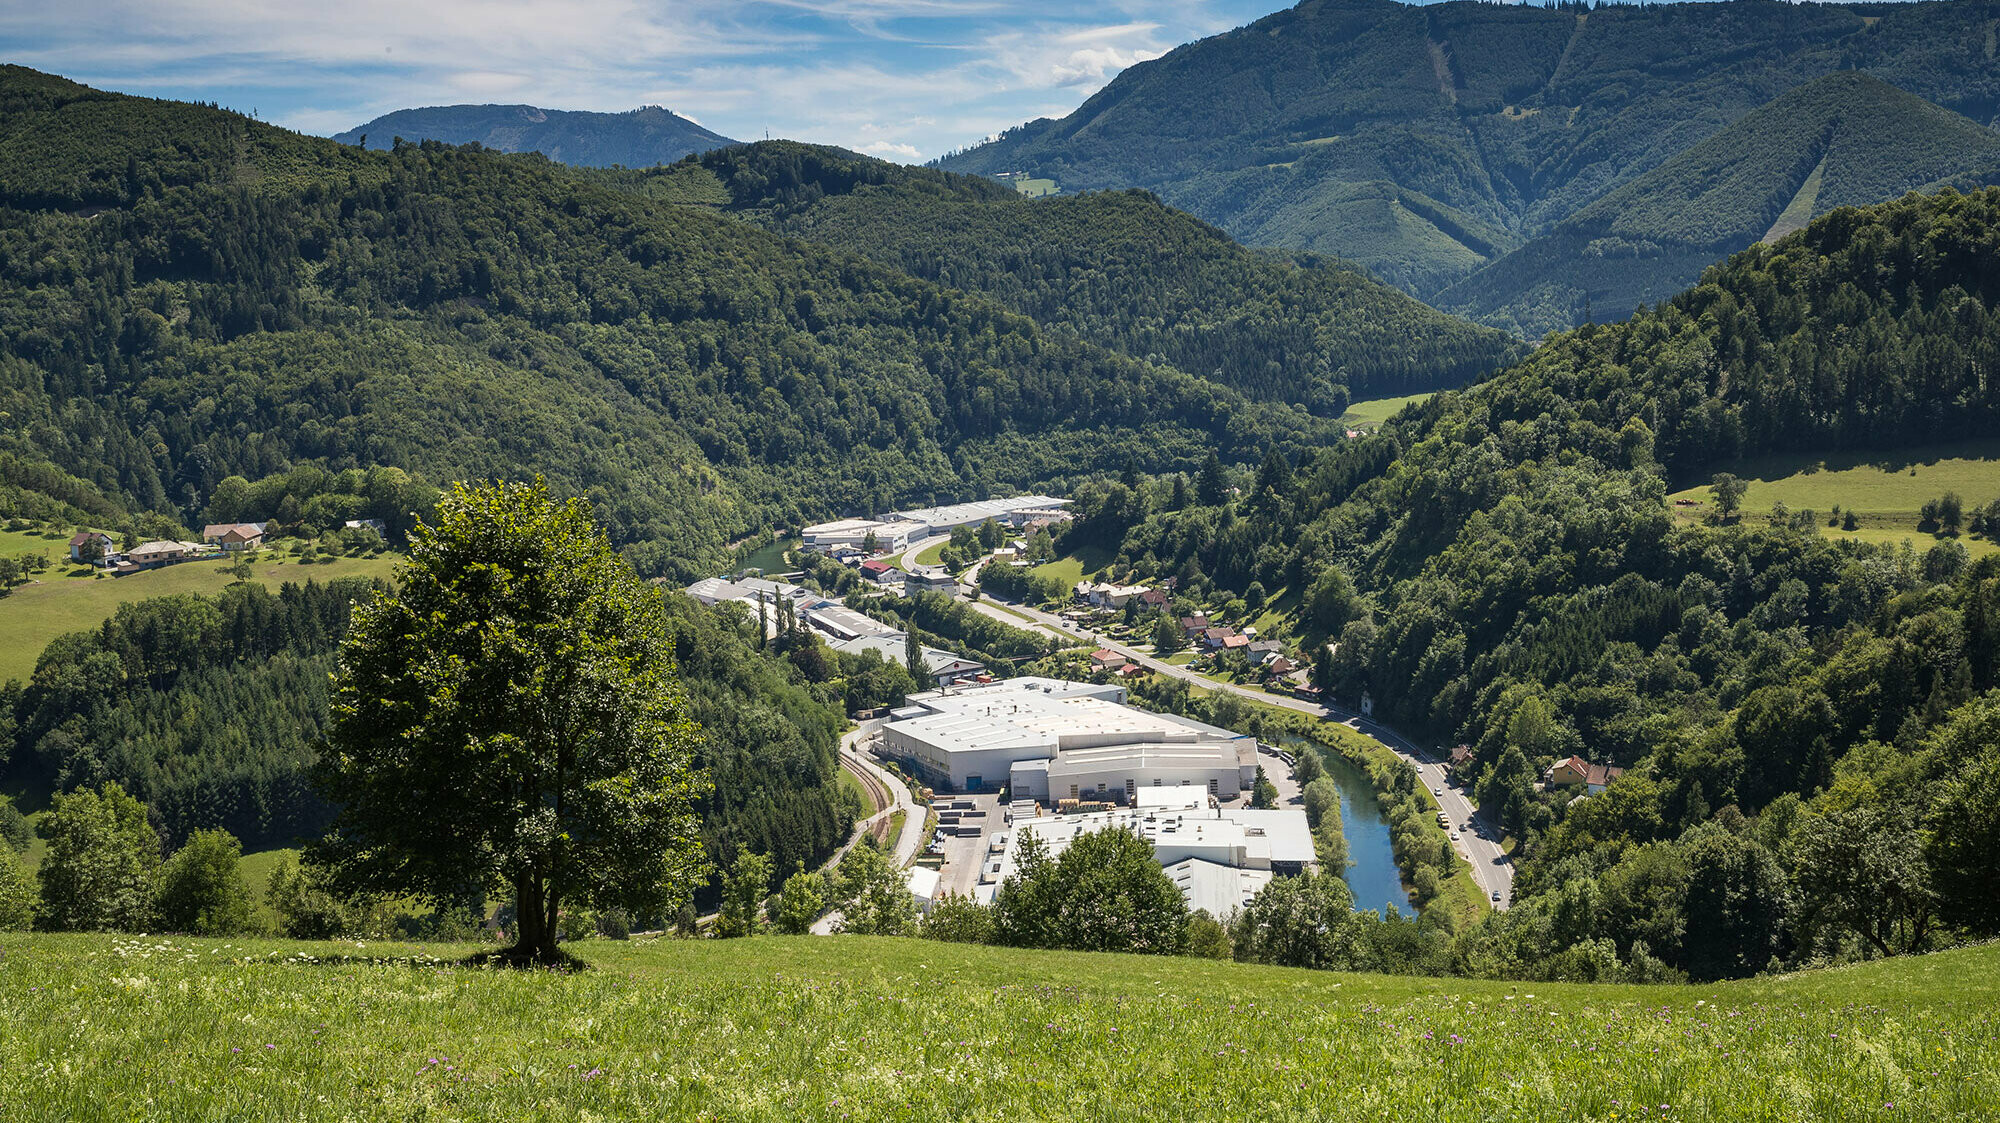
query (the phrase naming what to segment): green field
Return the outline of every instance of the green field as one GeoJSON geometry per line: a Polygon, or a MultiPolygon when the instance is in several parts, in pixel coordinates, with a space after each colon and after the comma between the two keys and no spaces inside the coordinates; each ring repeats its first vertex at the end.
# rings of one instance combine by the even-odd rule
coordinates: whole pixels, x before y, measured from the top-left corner
{"type": "Polygon", "coordinates": [[[1019,951],[888,938],[845,937],[573,944],[594,969],[570,975],[453,967],[468,947],[142,937],[1,935],[0,1099],[16,1119],[796,1119],[1987,1120],[2000,1108],[2000,949],[1992,946],[1814,974],[1704,987],[1586,986],[1353,976],[1184,959],[1019,951]]]}
{"type": "Polygon", "coordinates": [[[68,540],[73,532],[37,531],[10,531],[0,530],[0,556],[17,556],[34,553],[46,553],[53,567],[67,566],[68,562],[68,540]]]}
{"type": "Polygon", "coordinates": [[[917,552],[913,560],[913,564],[918,566],[933,567],[942,565],[942,554],[945,548],[950,544],[948,539],[941,539],[917,552]]]}
{"type": "MultiPolygon", "coordinates": [[[[1834,505],[1856,513],[1860,526],[1853,532],[1822,526],[1827,536],[1892,545],[1908,540],[1922,550],[1939,539],[1916,528],[1922,503],[1955,491],[1970,509],[2000,498],[2000,439],[1937,445],[1903,452],[1770,456],[1715,467],[1714,472],[1731,472],[1748,483],[1741,505],[1744,519],[1759,520],[1779,501],[1792,510],[1813,509],[1825,523],[1834,505]]],[[[1700,506],[1673,508],[1684,522],[1705,518],[1713,501],[1705,482],[1670,495],[1669,501],[1692,500],[1700,506]]],[[[1959,539],[1973,556],[2000,550],[1989,538],[1964,535],[1959,539]]]]}
{"type": "MultiPolygon", "coordinates": [[[[69,575],[69,567],[54,567],[40,575],[40,581],[19,586],[0,599],[0,633],[8,637],[0,647],[0,680],[29,677],[44,646],[58,635],[95,628],[114,613],[119,604],[176,593],[216,594],[233,582],[221,560],[187,562],[120,578],[69,575]]],[[[372,559],[339,558],[328,564],[299,565],[296,560],[279,561],[271,551],[258,554],[254,579],[274,588],[283,583],[357,576],[388,577],[400,558],[390,553],[372,559]]]]}
{"type": "Polygon", "coordinates": [[[1059,187],[1054,180],[1045,178],[1016,179],[1012,183],[1016,190],[1023,195],[1033,198],[1043,197],[1059,193],[1059,187]]]}
{"type": "Polygon", "coordinates": [[[1379,427],[1404,406],[1425,401],[1434,396],[1431,392],[1400,397],[1377,399],[1352,403],[1340,420],[1349,427],[1374,429],[1379,427]]]}

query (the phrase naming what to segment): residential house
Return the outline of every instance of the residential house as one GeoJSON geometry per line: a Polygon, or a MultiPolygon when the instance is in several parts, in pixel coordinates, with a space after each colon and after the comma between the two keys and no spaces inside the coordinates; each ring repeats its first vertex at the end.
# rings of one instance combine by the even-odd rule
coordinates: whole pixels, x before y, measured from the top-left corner
{"type": "Polygon", "coordinates": [[[1251,642],[1248,646],[1247,651],[1254,661],[1262,661],[1264,656],[1282,654],[1283,646],[1280,641],[1269,639],[1261,639],[1251,642]]]}
{"type": "Polygon", "coordinates": [[[85,560],[83,554],[86,547],[93,542],[97,543],[96,560],[101,563],[106,563],[116,555],[116,542],[110,535],[97,532],[80,532],[69,539],[69,557],[71,561],[80,563],[85,560]]]}
{"type": "Polygon", "coordinates": [[[1093,606],[1102,609],[1120,609],[1131,599],[1147,591],[1145,586],[1120,586],[1108,583],[1091,584],[1079,583],[1077,591],[1079,596],[1093,606]]]}
{"type": "Polygon", "coordinates": [[[1287,675],[1298,669],[1296,664],[1280,652],[1271,656],[1262,664],[1275,675],[1287,675]]]}
{"type": "Polygon", "coordinates": [[[1623,774],[1623,769],[1603,764],[1588,762],[1576,755],[1555,762],[1545,775],[1545,785],[1550,788],[1566,788],[1584,786],[1591,795],[1602,791],[1623,774]]]}
{"type": "Polygon", "coordinates": [[[256,549],[262,546],[267,523],[246,522],[242,523],[212,524],[205,526],[202,533],[204,542],[220,546],[226,550],[256,549]]]}
{"type": "Polygon", "coordinates": [[[1232,628],[1224,626],[1207,628],[1203,635],[1205,645],[1213,649],[1221,650],[1232,647],[1239,649],[1247,648],[1249,640],[1232,628]],[[1232,644],[1231,641],[1240,641],[1232,644]]]}
{"type": "Polygon", "coordinates": [[[195,544],[162,540],[144,543],[128,552],[125,557],[126,563],[136,569],[150,569],[184,560],[194,555],[195,544]]]}
{"type": "Polygon", "coordinates": [[[1108,649],[1100,649],[1090,653],[1089,658],[1090,666],[1093,671],[1115,671],[1127,665],[1127,660],[1124,655],[1108,649]]]}
{"type": "Polygon", "coordinates": [[[907,592],[913,592],[925,590],[941,592],[955,596],[959,583],[957,577],[945,570],[921,570],[909,573],[904,578],[903,584],[907,592]]]}
{"type": "Polygon", "coordinates": [[[1198,613],[1194,615],[1180,618],[1180,623],[1186,637],[1192,639],[1202,635],[1209,629],[1209,623],[1205,614],[1198,613]]]}
{"type": "Polygon", "coordinates": [[[1142,605],[1149,609],[1164,609],[1170,604],[1170,597],[1165,590],[1157,588],[1149,588],[1140,594],[1139,599],[1142,605]]]}
{"type": "Polygon", "coordinates": [[[383,520],[374,518],[348,520],[344,522],[344,529],[365,529],[374,531],[378,535],[386,537],[387,531],[386,524],[383,520]]]}
{"type": "Polygon", "coordinates": [[[1473,761],[1473,751],[1470,745],[1464,744],[1459,744],[1452,749],[1447,767],[1447,771],[1456,774],[1473,761]]]}
{"type": "Polygon", "coordinates": [[[862,577],[879,585],[901,584],[904,576],[901,571],[887,561],[877,560],[869,560],[861,563],[859,569],[862,577]]]}

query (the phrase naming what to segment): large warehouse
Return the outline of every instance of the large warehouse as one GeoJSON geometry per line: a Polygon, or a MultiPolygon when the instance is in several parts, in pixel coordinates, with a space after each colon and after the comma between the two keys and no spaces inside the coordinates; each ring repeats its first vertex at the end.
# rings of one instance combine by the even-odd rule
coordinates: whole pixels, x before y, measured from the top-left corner
{"type": "Polygon", "coordinates": [[[1140,788],[1194,787],[1220,799],[1231,799],[1254,784],[1257,762],[1254,738],[1171,715],[1153,713],[1126,706],[1123,687],[1030,677],[981,686],[912,696],[882,730],[882,753],[907,763],[926,782],[941,789],[974,792],[1008,787],[1013,798],[1050,802],[1066,798],[1098,799],[1121,804],[1135,804],[1140,788]]]}
{"type": "Polygon", "coordinates": [[[1126,830],[1151,844],[1155,855],[1192,909],[1201,909],[1222,920],[1249,902],[1273,877],[1297,875],[1318,862],[1307,815],[1299,809],[1267,810],[1207,806],[1207,800],[1181,794],[1176,788],[1140,789],[1136,805],[1111,811],[1015,819],[993,883],[997,884],[1016,874],[1020,839],[1033,834],[1052,860],[1083,834],[1109,829],[1126,830]]]}
{"type": "Polygon", "coordinates": [[[1039,519],[1064,516],[1068,500],[1042,495],[1033,495],[894,512],[879,520],[855,518],[808,526],[802,530],[803,546],[826,553],[840,547],[862,549],[871,539],[878,551],[900,551],[931,536],[948,534],[957,526],[978,525],[990,518],[1004,526],[1019,527],[1039,519]]]}

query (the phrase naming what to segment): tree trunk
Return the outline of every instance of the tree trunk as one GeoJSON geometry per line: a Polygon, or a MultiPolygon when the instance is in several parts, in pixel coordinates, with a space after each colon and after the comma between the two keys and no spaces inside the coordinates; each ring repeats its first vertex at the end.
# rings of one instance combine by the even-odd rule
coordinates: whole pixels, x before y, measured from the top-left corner
{"type": "Polygon", "coordinates": [[[508,961],[523,964],[559,962],[562,958],[556,944],[555,911],[556,902],[549,900],[545,885],[541,878],[523,873],[515,878],[517,935],[516,943],[501,954],[508,961]]]}

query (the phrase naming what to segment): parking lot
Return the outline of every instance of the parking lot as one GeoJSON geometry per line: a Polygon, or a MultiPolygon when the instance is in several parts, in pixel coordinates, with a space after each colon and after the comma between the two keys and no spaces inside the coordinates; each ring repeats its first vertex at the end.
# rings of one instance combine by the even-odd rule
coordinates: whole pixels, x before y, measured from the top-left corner
{"type": "Polygon", "coordinates": [[[966,801],[973,804],[973,810],[986,812],[984,816],[962,820],[962,825],[977,825],[980,829],[977,835],[960,836],[948,833],[938,842],[946,862],[940,871],[939,892],[971,896],[980,883],[982,869],[999,855],[989,853],[992,834],[1007,830],[1005,805],[997,795],[940,795],[934,807],[942,817],[952,815],[952,803],[966,801]]]}

